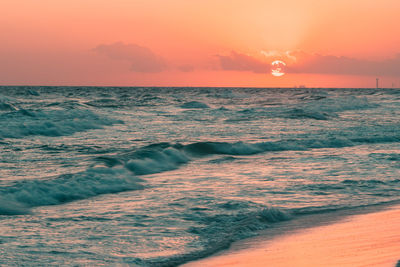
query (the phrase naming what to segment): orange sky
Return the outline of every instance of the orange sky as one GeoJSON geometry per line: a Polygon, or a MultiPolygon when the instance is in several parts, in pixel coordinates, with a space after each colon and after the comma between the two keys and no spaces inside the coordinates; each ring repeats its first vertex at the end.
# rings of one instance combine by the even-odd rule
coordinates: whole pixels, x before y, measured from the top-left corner
{"type": "Polygon", "coordinates": [[[375,78],[380,77],[382,87],[400,87],[400,0],[284,0],[278,1],[256,0],[85,0],[2,0],[0,22],[0,85],[89,85],[158,86],[258,86],[262,87],[299,85],[329,87],[375,87],[375,78]],[[272,77],[269,64],[276,59],[284,60],[287,64],[287,73],[282,77],[272,77]]]}

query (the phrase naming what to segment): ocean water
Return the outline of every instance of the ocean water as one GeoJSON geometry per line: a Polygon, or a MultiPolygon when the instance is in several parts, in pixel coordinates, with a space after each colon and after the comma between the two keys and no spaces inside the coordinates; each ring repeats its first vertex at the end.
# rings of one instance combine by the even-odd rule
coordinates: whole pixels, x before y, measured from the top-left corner
{"type": "Polygon", "coordinates": [[[0,265],[31,265],[40,266],[73,265],[172,266],[209,255],[227,246],[234,241],[255,235],[263,228],[276,227],[276,222],[294,219],[298,216],[334,210],[381,204],[400,200],[400,90],[393,89],[221,88],[143,88],[77,87],[0,87],[0,265]]]}

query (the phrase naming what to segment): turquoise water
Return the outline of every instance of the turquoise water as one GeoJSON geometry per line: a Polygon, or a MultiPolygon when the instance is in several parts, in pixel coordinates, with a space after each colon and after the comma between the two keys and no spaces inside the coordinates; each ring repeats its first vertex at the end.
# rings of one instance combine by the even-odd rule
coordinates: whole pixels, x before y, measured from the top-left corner
{"type": "Polygon", "coordinates": [[[392,89],[338,89],[208,88],[13,87],[0,87],[0,252],[0,265],[107,265],[172,266],[207,255],[226,247],[233,241],[254,235],[261,229],[274,226],[274,222],[293,219],[298,215],[384,203],[400,200],[400,91],[392,89]]]}

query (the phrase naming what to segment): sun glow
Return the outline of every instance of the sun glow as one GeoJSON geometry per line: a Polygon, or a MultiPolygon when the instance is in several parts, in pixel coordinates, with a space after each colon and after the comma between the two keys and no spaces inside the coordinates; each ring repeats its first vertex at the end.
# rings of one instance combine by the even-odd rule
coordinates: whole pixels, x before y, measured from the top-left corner
{"type": "Polygon", "coordinates": [[[280,60],[276,60],[271,63],[271,74],[276,77],[279,77],[284,75],[285,74],[284,69],[286,65],[286,63],[280,60]]]}

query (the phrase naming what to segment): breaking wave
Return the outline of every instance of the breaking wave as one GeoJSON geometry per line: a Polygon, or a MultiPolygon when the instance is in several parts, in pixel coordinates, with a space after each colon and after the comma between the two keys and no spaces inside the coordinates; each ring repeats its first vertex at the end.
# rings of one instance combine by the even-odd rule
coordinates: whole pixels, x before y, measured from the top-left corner
{"type": "Polygon", "coordinates": [[[268,142],[251,143],[239,142],[230,143],[228,142],[198,142],[187,144],[156,143],[115,156],[104,156],[96,158],[97,161],[103,162],[106,166],[111,167],[118,165],[124,166],[135,175],[143,175],[156,173],[173,170],[197,158],[218,155],[243,156],[275,151],[296,151],[325,148],[336,148],[349,147],[366,144],[377,143],[387,143],[400,141],[400,131],[395,130],[392,124],[389,130],[382,126],[381,129],[353,129],[353,131],[333,133],[335,132],[321,133],[314,136],[304,136],[298,138],[268,142]]]}
{"type": "Polygon", "coordinates": [[[31,207],[50,205],[56,205],[75,200],[84,199],[102,194],[115,193],[130,190],[138,190],[143,188],[142,181],[140,178],[133,176],[128,170],[121,168],[91,168],[84,172],[73,174],[62,175],[54,179],[42,180],[26,180],[14,182],[12,185],[0,187],[0,214],[5,215],[14,215],[27,213],[31,207]]]}

